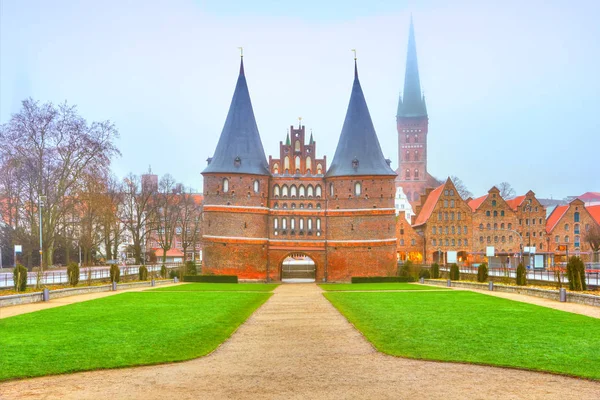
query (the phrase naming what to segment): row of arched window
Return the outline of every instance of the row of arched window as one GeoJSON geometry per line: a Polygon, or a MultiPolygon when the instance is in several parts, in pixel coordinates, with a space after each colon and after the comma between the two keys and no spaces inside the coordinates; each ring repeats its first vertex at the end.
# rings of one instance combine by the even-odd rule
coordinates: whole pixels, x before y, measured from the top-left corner
{"type": "MultiPolygon", "coordinates": [[[[411,154],[410,150],[406,150],[405,154],[404,161],[411,161],[411,154]]],[[[419,152],[418,150],[414,150],[413,155],[414,156],[412,161],[419,161],[419,152]]]]}
{"type": "MultiPolygon", "coordinates": [[[[580,236],[575,236],[574,241],[575,248],[576,247],[580,247],[580,236]]],[[[568,236],[564,236],[564,243],[569,243],[570,241],[570,237],[568,236]]],[[[557,236],[555,236],[555,241],[556,243],[560,243],[560,238],[557,234],[557,236]]]]}
{"type": "MultiPolygon", "coordinates": [[[[501,217],[504,217],[505,215],[505,211],[503,210],[500,211],[500,214],[497,212],[499,211],[495,210],[493,212],[493,217],[498,217],[499,214],[501,217]]],[[[487,210],[486,212],[486,216],[488,217],[492,216],[492,215],[491,211],[487,210]]]]}
{"type": "MultiPolygon", "coordinates": [[[[300,203],[297,208],[296,203],[291,203],[289,208],[294,209],[298,208],[300,209],[304,209],[305,207],[304,203],[300,203]]],[[[314,204],[310,203],[306,205],[307,210],[308,209],[313,209],[313,205],[314,204]]],[[[281,207],[283,209],[288,209],[288,205],[287,203],[283,203],[281,207]]],[[[275,202],[273,206],[274,209],[279,209],[279,203],[275,202]]],[[[316,209],[321,209],[321,205],[322,204],[318,203],[316,205],[316,209]]]]}
{"type": "MultiPolygon", "coordinates": [[[[500,225],[500,229],[504,230],[506,228],[504,227],[508,227],[506,229],[512,230],[512,223],[508,223],[506,226],[505,223],[501,223],[500,225]]],[[[487,224],[485,227],[487,230],[491,230],[492,229],[492,225],[489,223],[487,223],[487,224]]],[[[498,223],[494,223],[493,225],[493,229],[496,230],[497,230],[499,226],[498,223]]],[[[484,229],[484,224],[482,222],[479,226],[479,229],[482,230],[484,229]]]]}
{"type": "Polygon", "coordinates": [[[460,226],[452,226],[448,227],[448,226],[444,227],[440,226],[436,227],[437,226],[432,226],[432,233],[433,235],[440,234],[440,235],[444,234],[448,235],[449,234],[462,234],[466,234],[468,233],[468,229],[466,225],[464,225],[462,231],[460,226]]]}
{"type": "Polygon", "coordinates": [[[468,246],[468,239],[457,239],[459,240],[453,239],[446,239],[444,240],[440,239],[439,241],[435,239],[432,239],[432,245],[435,246],[451,246],[462,246],[464,242],[464,246],[468,246]]]}
{"type": "MultiPolygon", "coordinates": [[[[498,243],[499,241],[502,243],[506,243],[506,236],[494,236],[493,239],[494,243],[498,243]]],[[[487,236],[485,240],[488,244],[493,242],[492,241],[492,237],[491,236],[487,236]]],[[[513,236],[511,235],[509,236],[508,237],[508,243],[513,243],[513,236]]],[[[480,236],[479,241],[480,243],[484,243],[484,236],[480,236]]]]}
{"type": "MultiPolygon", "coordinates": [[[[411,178],[411,173],[410,169],[406,169],[405,172],[405,179],[408,180],[411,178]]],[[[414,179],[418,179],[419,177],[419,170],[415,168],[413,172],[413,177],[414,179]]]]}
{"type": "Polygon", "coordinates": [[[273,220],[274,235],[283,234],[287,234],[289,229],[289,234],[295,234],[296,232],[301,235],[305,233],[311,236],[314,230],[319,237],[321,233],[321,218],[306,218],[284,217],[280,218],[276,217],[273,220]]]}
{"type": "MultiPolygon", "coordinates": [[[[228,178],[223,178],[222,183],[222,189],[223,193],[228,193],[230,188],[230,186],[229,188],[230,183],[228,178]]],[[[256,194],[257,193],[260,191],[260,183],[258,180],[254,180],[253,185],[253,190],[256,194]]]]}
{"type": "MultiPolygon", "coordinates": [[[[299,155],[294,158],[294,168],[292,168],[290,164],[291,160],[289,156],[285,156],[283,160],[283,173],[288,174],[290,170],[295,170],[298,174],[301,170],[301,159],[299,155]]],[[[307,174],[311,173],[313,169],[313,162],[311,157],[307,156],[305,159],[305,170],[307,174]]],[[[274,175],[280,174],[280,166],[278,162],[273,164],[272,171],[274,175]]],[[[317,175],[323,175],[323,167],[321,163],[317,163],[316,167],[316,171],[317,175]]]]}
{"type": "Polygon", "coordinates": [[[454,211],[450,212],[446,212],[442,213],[441,210],[438,214],[437,220],[440,221],[444,220],[446,221],[450,220],[454,220],[456,215],[456,219],[459,220],[463,219],[463,216],[466,217],[466,213],[461,212],[457,212],[455,213],[454,211]]]}
{"type": "Polygon", "coordinates": [[[289,197],[294,198],[298,197],[302,198],[305,197],[310,198],[315,197],[320,198],[322,195],[322,189],[321,185],[317,185],[314,187],[311,185],[306,186],[302,185],[297,186],[295,185],[288,186],[286,185],[278,186],[280,185],[273,185],[273,196],[277,198],[278,197],[282,197],[284,198],[289,197]]]}

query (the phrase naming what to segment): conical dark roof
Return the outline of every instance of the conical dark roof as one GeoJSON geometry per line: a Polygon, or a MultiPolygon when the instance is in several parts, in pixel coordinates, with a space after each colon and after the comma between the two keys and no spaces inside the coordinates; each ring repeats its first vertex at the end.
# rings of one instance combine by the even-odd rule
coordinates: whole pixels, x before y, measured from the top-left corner
{"type": "Polygon", "coordinates": [[[384,157],[374,128],[358,77],[357,69],[355,61],[355,74],[353,86],[345,120],[337,147],[330,167],[327,172],[326,177],[345,176],[386,175],[393,176],[397,175],[390,167],[384,157]]]}
{"type": "Polygon", "coordinates": [[[421,91],[417,57],[415,36],[413,22],[411,17],[409,32],[404,87],[403,98],[399,99],[397,114],[398,117],[418,117],[427,116],[427,112],[424,100],[421,91]]]}
{"type": "Polygon", "coordinates": [[[243,67],[243,58],[240,65],[240,71],[230,108],[213,157],[209,164],[201,174],[218,173],[252,174],[259,175],[270,175],[268,166],[253,111],[243,67]]]}

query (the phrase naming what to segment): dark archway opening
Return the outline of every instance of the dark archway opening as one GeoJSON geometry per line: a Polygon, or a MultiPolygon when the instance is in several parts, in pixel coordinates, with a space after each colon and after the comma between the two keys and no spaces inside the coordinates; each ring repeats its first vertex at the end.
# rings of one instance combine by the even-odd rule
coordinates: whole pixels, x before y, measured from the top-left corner
{"type": "Polygon", "coordinates": [[[281,268],[281,276],[282,282],[289,283],[296,283],[315,282],[316,272],[316,263],[308,256],[301,253],[291,253],[282,261],[281,268]]]}

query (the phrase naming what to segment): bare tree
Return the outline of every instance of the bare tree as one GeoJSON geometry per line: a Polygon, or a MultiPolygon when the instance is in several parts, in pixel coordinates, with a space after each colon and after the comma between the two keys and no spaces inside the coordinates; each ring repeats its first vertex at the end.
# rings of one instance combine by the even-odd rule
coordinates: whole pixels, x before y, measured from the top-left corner
{"type": "Polygon", "coordinates": [[[457,191],[463,200],[473,196],[473,193],[469,191],[465,184],[464,183],[459,177],[455,176],[451,176],[450,178],[454,184],[455,187],[457,191]]]}
{"type": "Polygon", "coordinates": [[[173,241],[179,222],[179,211],[181,196],[180,190],[182,185],[177,185],[172,175],[166,174],[159,180],[158,191],[154,194],[153,201],[154,207],[151,216],[151,226],[156,236],[158,244],[163,251],[162,262],[165,265],[167,252],[172,248],[173,241]]]}
{"type": "Polygon", "coordinates": [[[151,234],[151,220],[154,210],[155,205],[153,199],[157,191],[157,186],[149,184],[143,184],[139,176],[131,174],[124,180],[123,202],[119,211],[119,219],[126,231],[130,234],[135,259],[138,264],[143,263],[143,245],[146,239],[151,234]]]}
{"type": "Polygon", "coordinates": [[[29,229],[32,235],[39,222],[39,205],[42,205],[42,230],[44,239],[43,248],[44,259],[40,264],[52,265],[55,243],[59,232],[57,228],[65,213],[65,198],[75,197],[81,186],[83,173],[90,170],[109,171],[111,158],[120,153],[113,142],[119,135],[113,124],[109,121],[87,123],[85,119],[78,115],[76,108],[65,103],[56,107],[52,103],[40,104],[30,98],[22,102],[23,108],[11,117],[10,121],[0,129],[0,147],[3,160],[11,159],[22,169],[25,176],[21,184],[22,196],[29,221],[29,229]]]}
{"type": "Polygon", "coordinates": [[[596,224],[592,224],[588,230],[584,233],[583,237],[585,241],[589,244],[594,254],[594,262],[600,262],[600,225],[596,224]]]}
{"type": "Polygon", "coordinates": [[[497,187],[500,191],[500,195],[503,199],[508,200],[512,199],[515,197],[516,193],[512,186],[511,187],[510,183],[504,181],[497,185],[497,187]]]}
{"type": "Polygon", "coordinates": [[[190,189],[187,191],[182,191],[179,204],[179,227],[181,230],[180,236],[184,255],[184,263],[187,259],[187,250],[191,245],[194,256],[196,252],[196,245],[199,240],[199,228],[201,221],[201,195],[194,193],[190,189]]]}

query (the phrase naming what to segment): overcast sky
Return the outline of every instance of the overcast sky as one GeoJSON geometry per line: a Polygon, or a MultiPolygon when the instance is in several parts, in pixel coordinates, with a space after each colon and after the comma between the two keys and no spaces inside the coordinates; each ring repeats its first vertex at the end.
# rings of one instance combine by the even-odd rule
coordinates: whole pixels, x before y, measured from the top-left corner
{"type": "Polygon", "coordinates": [[[402,90],[410,12],[414,17],[421,83],[426,95],[429,115],[429,172],[439,178],[458,175],[477,197],[502,180],[510,182],[520,194],[532,189],[540,197],[560,198],[600,189],[600,0],[442,1],[274,1],[46,1],[0,0],[0,123],[7,122],[24,98],[75,104],[87,120],[112,120],[121,134],[118,144],[123,156],[112,163],[117,176],[147,171],[149,164],[159,176],[168,172],[186,185],[202,190],[201,173],[214,150],[225,119],[239,70],[239,46],[243,46],[246,75],[265,153],[277,157],[288,128],[300,115],[308,130],[313,129],[318,154],[332,159],[345,115],[353,79],[352,47],[357,49],[361,83],[385,157],[393,159],[392,168],[397,169],[397,136],[395,118],[398,94],[402,90]]]}

